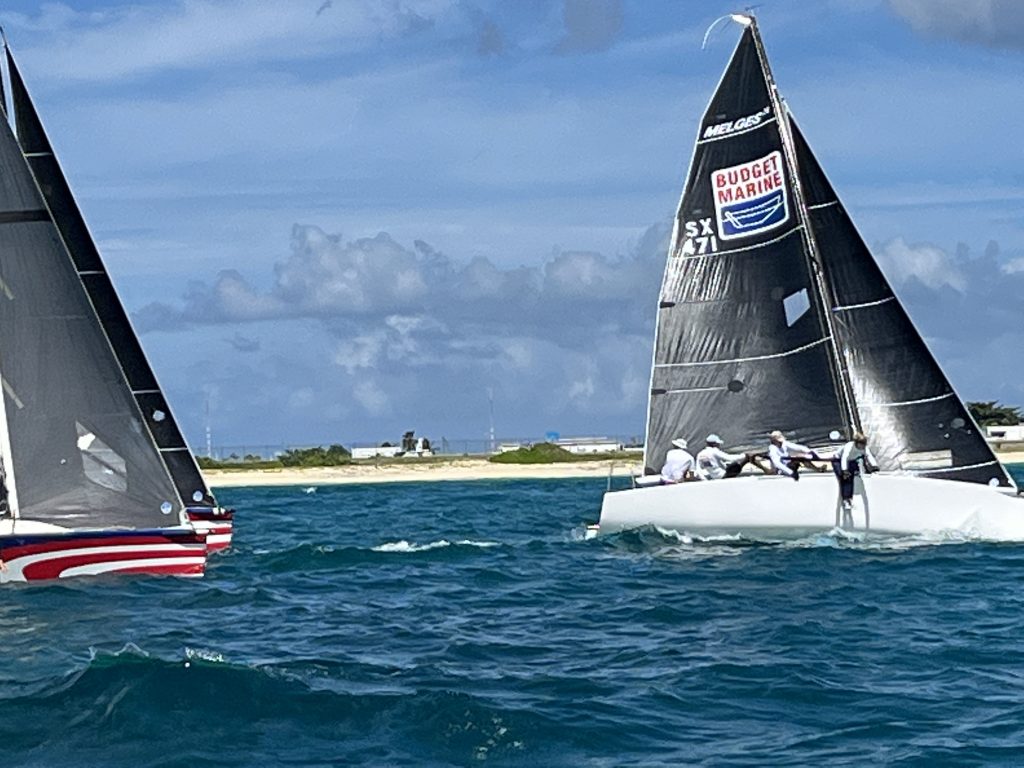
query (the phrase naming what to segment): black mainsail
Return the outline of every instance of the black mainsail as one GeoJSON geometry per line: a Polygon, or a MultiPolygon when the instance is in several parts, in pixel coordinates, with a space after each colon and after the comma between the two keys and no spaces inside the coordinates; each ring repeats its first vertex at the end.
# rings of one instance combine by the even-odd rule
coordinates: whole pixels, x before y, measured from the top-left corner
{"type": "Polygon", "coordinates": [[[777,111],[759,56],[753,28],[746,28],[703,119],[679,209],[660,296],[645,447],[645,470],[656,473],[673,438],[701,439],[710,432],[721,434],[729,445],[745,449],[765,447],[769,431],[782,428],[800,442],[827,443],[830,433],[848,427],[833,371],[827,320],[816,297],[813,265],[807,253],[777,111]]]}
{"type": "Polygon", "coordinates": [[[883,469],[904,469],[932,477],[1009,486],[1013,485],[897,299],[776,92],[754,18],[741,16],[745,30],[703,119],[678,214],[660,296],[645,449],[645,471],[656,472],[674,436],[696,439],[715,431],[729,444],[745,450],[765,445],[769,430],[782,429],[801,442],[822,446],[858,427],[867,430],[883,469]]]}
{"type": "Polygon", "coordinates": [[[177,424],[113,285],[61,168],[9,48],[5,46],[11,89],[13,112],[19,143],[46,202],[46,207],[58,230],[101,328],[121,370],[143,420],[144,429],[152,438],[181,498],[188,505],[214,507],[216,503],[202,476],[177,424]]]}

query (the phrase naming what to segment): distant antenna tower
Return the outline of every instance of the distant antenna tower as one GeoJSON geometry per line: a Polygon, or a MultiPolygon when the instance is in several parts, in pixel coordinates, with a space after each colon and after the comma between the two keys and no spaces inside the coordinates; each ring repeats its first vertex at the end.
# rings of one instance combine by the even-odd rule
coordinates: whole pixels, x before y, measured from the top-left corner
{"type": "Polygon", "coordinates": [[[210,400],[209,395],[207,393],[205,403],[205,429],[206,451],[206,458],[212,458],[212,433],[210,419],[210,400]]]}
{"type": "Polygon", "coordinates": [[[490,452],[494,453],[496,449],[494,417],[493,388],[489,387],[488,386],[487,391],[489,403],[489,430],[490,452]]]}

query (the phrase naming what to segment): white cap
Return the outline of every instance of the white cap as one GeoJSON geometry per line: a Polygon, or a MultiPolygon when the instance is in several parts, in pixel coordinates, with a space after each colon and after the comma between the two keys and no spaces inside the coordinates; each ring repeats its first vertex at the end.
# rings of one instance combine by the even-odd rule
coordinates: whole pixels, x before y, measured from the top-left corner
{"type": "Polygon", "coordinates": [[[722,440],[717,434],[714,433],[707,435],[706,442],[710,444],[722,444],[722,440]]]}
{"type": "Polygon", "coordinates": [[[686,449],[688,445],[687,441],[683,438],[679,438],[672,440],[672,445],[680,449],[686,449]]]}
{"type": "Polygon", "coordinates": [[[780,430],[775,430],[770,433],[770,439],[775,440],[784,440],[785,438],[784,434],[780,430]]]}

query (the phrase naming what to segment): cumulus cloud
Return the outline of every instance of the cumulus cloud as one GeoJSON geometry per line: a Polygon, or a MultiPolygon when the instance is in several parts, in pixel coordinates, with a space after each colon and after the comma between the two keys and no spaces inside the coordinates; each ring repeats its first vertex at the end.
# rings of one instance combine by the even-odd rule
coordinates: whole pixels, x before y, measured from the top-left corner
{"type": "Polygon", "coordinates": [[[944,37],[969,43],[995,47],[1016,48],[1024,47],[1024,19],[1021,15],[1021,6],[1018,0],[889,0],[890,6],[895,13],[907,20],[916,32],[935,37],[944,37]]]}
{"type": "Polygon", "coordinates": [[[933,245],[909,245],[901,240],[895,240],[875,250],[879,261],[915,324],[927,340],[934,354],[961,395],[968,399],[996,399],[1015,404],[1024,404],[1024,372],[1011,353],[1024,346],[1024,273],[1020,268],[1023,260],[1018,256],[1002,260],[998,244],[991,241],[975,256],[967,244],[959,244],[954,255],[933,245]]]}
{"type": "MultiPolygon", "coordinates": [[[[610,419],[639,418],[645,402],[654,308],[668,239],[668,227],[651,227],[628,254],[611,257],[590,251],[555,252],[541,267],[505,267],[480,256],[465,262],[453,260],[421,240],[405,246],[385,233],[349,241],[313,226],[295,226],[289,254],[274,266],[269,288],[257,289],[262,280],[232,271],[221,272],[211,283],[190,283],[178,304],[152,303],[133,315],[139,330],[193,334],[217,326],[260,328],[261,353],[286,362],[250,377],[250,387],[279,391],[280,381],[259,385],[259,380],[272,375],[295,385],[281,397],[288,403],[289,418],[323,420],[329,403],[339,401],[351,407],[338,411],[338,418],[351,419],[354,414],[388,426],[388,433],[438,423],[485,421],[487,410],[481,394],[491,387],[505,417],[520,430],[609,431],[607,426],[586,427],[595,417],[604,426],[610,419]]],[[[249,347],[250,336],[239,330],[231,344],[242,353],[249,347]]]]}
{"type": "Polygon", "coordinates": [[[912,279],[919,281],[925,286],[931,289],[939,289],[945,286],[960,292],[964,291],[967,285],[967,279],[961,268],[948,253],[935,246],[924,244],[909,245],[901,238],[897,238],[884,245],[876,255],[888,278],[897,285],[901,285],[912,279]]]}

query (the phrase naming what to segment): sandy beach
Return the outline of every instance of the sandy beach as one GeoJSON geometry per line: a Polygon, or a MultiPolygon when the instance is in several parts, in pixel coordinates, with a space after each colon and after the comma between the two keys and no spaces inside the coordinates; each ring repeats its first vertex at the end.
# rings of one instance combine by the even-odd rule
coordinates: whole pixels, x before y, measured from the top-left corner
{"type": "Polygon", "coordinates": [[[621,459],[526,465],[492,463],[482,458],[461,458],[446,462],[428,462],[390,463],[377,466],[370,464],[355,464],[337,467],[315,468],[294,468],[259,470],[204,470],[203,474],[212,487],[297,485],[304,486],[362,483],[429,481],[454,481],[496,479],[518,479],[596,477],[607,477],[609,473],[627,478],[640,464],[621,459]]]}
{"type": "MultiPolygon", "coordinates": [[[[392,463],[375,466],[371,464],[356,464],[338,467],[316,468],[294,468],[259,470],[205,470],[204,475],[211,487],[264,486],[310,486],[361,483],[482,480],[487,479],[527,479],[617,476],[626,477],[639,469],[639,461],[603,460],[531,465],[501,464],[493,463],[481,458],[461,458],[446,462],[426,462],[392,463]]],[[[1024,451],[998,452],[997,457],[1004,463],[1024,463],[1024,451]]]]}

